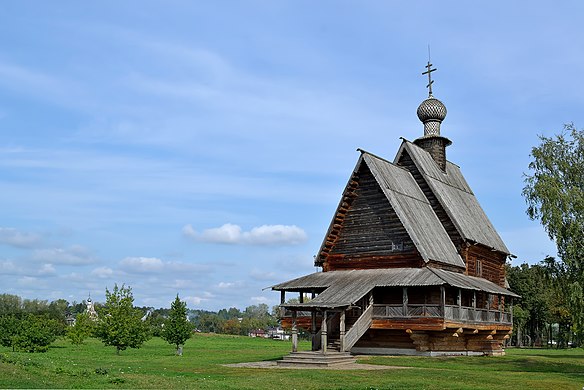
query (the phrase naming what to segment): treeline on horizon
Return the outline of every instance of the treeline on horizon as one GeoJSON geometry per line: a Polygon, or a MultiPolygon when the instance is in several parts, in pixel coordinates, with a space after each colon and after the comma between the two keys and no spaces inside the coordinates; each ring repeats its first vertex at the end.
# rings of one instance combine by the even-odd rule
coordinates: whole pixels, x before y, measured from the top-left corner
{"type": "MultiPolygon", "coordinates": [[[[213,311],[198,309],[187,309],[188,318],[196,331],[240,335],[247,335],[251,330],[264,329],[278,326],[277,306],[270,309],[268,305],[263,304],[251,305],[242,310],[234,307],[221,309],[217,311],[213,311]]],[[[17,295],[2,293],[0,297],[0,318],[11,317],[22,320],[30,316],[38,317],[51,322],[54,331],[57,336],[63,336],[66,330],[68,317],[75,318],[78,314],[85,313],[87,306],[86,301],[76,302],[69,302],[63,298],[52,301],[37,299],[24,299],[17,295]]],[[[170,303],[168,308],[158,308],[143,306],[135,306],[144,316],[149,313],[144,322],[148,325],[152,336],[160,336],[164,319],[168,318],[170,307],[170,303]]],[[[98,316],[104,305],[100,302],[93,302],[98,316]]]]}

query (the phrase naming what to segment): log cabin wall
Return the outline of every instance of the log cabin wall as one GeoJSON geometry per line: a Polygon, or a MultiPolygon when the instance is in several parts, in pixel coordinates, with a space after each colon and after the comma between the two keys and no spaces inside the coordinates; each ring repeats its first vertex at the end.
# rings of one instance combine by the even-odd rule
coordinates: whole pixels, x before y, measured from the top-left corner
{"type": "Polygon", "coordinates": [[[405,168],[410,172],[428,200],[451,240],[457,249],[458,250],[463,247],[463,240],[452,221],[442,206],[424,178],[416,166],[409,154],[404,150],[397,164],[405,168]]]}
{"type": "Polygon", "coordinates": [[[505,287],[505,269],[506,255],[480,245],[470,245],[464,252],[465,258],[465,262],[467,265],[467,274],[470,276],[475,276],[484,278],[502,287],[505,287]]]}
{"type": "Polygon", "coordinates": [[[335,217],[332,228],[325,242],[324,250],[320,255],[324,271],[347,269],[360,269],[406,267],[422,267],[423,261],[410,237],[366,164],[361,164],[360,168],[352,178],[343,195],[343,199],[335,217]]]}

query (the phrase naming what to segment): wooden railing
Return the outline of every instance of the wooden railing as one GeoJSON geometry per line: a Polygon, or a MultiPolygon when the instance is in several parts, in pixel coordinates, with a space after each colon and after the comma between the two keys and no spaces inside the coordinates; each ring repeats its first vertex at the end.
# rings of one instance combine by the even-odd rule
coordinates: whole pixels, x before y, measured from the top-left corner
{"type": "Polygon", "coordinates": [[[343,347],[344,351],[349,351],[370,327],[372,322],[374,305],[369,305],[363,312],[362,314],[347,332],[346,332],[344,340],[343,347]]]}
{"type": "Polygon", "coordinates": [[[443,308],[441,305],[415,304],[401,305],[391,305],[375,304],[373,307],[373,318],[385,319],[388,318],[417,318],[424,317],[441,318],[466,322],[485,322],[494,323],[499,322],[508,324],[512,322],[511,317],[511,313],[494,310],[483,309],[454,305],[445,305],[443,308]]]}

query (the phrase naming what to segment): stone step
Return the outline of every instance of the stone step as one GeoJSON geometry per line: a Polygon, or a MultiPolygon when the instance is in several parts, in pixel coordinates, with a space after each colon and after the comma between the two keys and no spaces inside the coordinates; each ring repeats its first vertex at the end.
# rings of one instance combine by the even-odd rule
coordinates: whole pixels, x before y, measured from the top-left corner
{"type": "Polygon", "coordinates": [[[355,363],[356,359],[347,352],[328,352],[325,354],[319,351],[299,351],[283,357],[283,359],[277,362],[278,366],[287,366],[310,367],[325,367],[351,363],[355,363]]]}

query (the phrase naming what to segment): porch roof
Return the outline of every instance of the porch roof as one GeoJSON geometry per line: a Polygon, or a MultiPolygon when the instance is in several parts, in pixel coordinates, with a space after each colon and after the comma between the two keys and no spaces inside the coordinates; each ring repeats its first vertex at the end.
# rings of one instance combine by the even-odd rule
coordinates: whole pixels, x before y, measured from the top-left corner
{"type": "Polygon", "coordinates": [[[518,295],[485,279],[439,269],[425,267],[423,268],[410,268],[351,270],[319,272],[308,275],[272,286],[272,290],[287,291],[308,291],[313,289],[320,290],[325,289],[322,293],[309,302],[296,304],[285,304],[281,306],[293,308],[333,308],[349,306],[354,304],[375,287],[441,286],[443,285],[507,296],[518,297],[518,295]]]}

